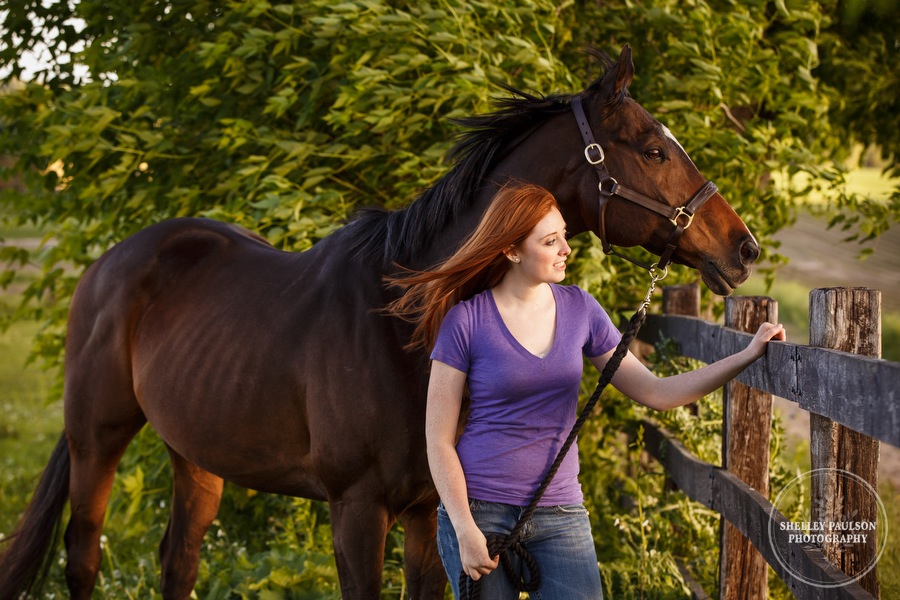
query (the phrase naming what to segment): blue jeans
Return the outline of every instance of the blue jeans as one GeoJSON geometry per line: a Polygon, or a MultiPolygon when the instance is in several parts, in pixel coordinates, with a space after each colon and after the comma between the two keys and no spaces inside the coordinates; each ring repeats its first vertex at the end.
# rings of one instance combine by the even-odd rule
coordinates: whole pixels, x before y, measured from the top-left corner
{"type": "MultiPolygon", "coordinates": [[[[601,600],[602,588],[598,564],[587,511],[581,504],[538,508],[523,529],[520,541],[539,564],[540,587],[529,595],[532,600],[601,600]]],[[[475,500],[470,500],[470,508],[476,523],[485,534],[496,533],[505,534],[511,531],[525,507],[475,500]]],[[[459,577],[462,569],[457,537],[443,504],[438,507],[438,548],[455,596],[459,599],[459,577]]],[[[517,600],[519,596],[501,565],[482,579],[482,600],[517,600]]],[[[514,567],[519,561],[513,554],[512,561],[514,567]]]]}

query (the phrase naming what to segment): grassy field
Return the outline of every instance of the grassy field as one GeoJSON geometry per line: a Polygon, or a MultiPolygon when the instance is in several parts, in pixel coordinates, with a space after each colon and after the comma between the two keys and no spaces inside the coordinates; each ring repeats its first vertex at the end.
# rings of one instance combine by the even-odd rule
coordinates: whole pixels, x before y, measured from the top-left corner
{"type": "MultiPolygon", "coordinates": [[[[34,490],[38,476],[45,466],[51,451],[63,429],[62,405],[60,399],[53,397],[54,380],[53,375],[28,362],[32,341],[39,328],[35,322],[14,322],[6,332],[0,332],[0,465],[0,536],[12,530],[18,518],[18,510],[22,508],[34,490]]],[[[10,226],[0,219],[0,239],[15,243],[21,240],[33,240],[41,235],[36,228],[10,226]]],[[[14,283],[9,289],[0,291],[0,314],[10,310],[19,301],[18,292],[20,285],[14,283]]]]}
{"type": "Polygon", "coordinates": [[[41,472],[63,427],[61,403],[49,397],[52,384],[51,376],[32,365],[26,366],[25,361],[32,338],[38,327],[32,323],[18,323],[0,337],[0,455],[2,464],[0,478],[0,532],[9,532],[17,519],[17,513],[12,507],[22,508],[34,489],[37,475],[41,472]]]}

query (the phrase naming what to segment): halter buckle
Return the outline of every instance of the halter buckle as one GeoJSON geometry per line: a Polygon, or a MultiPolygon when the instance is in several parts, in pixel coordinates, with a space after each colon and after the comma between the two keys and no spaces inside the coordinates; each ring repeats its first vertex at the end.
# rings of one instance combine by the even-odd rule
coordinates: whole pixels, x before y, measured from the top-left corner
{"type": "Polygon", "coordinates": [[[593,165],[596,165],[604,162],[605,158],[604,152],[601,146],[595,142],[586,146],[584,150],[584,155],[587,161],[588,162],[593,165]],[[592,159],[591,151],[595,151],[599,153],[599,159],[596,160],[592,159]]]}
{"type": "Polygon", "coordinates": [[[677,227],[679,226],[678,219],[683,216],[687,216],[687,222],[683,225],[683,229],[687,229],[691,225],[694,215],[686,210],[685,211],[685,207],[679,207],[675,209],[675,214],[669,219],[672,224],[677,227]]]}

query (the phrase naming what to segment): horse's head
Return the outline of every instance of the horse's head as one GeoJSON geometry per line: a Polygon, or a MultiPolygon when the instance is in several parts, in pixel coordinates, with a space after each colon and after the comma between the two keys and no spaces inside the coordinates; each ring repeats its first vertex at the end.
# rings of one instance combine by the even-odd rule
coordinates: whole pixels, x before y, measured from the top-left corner
{"type": "Polygon", "coordinates": [[[602,78],[591,84],[573,105],[582,102],[587,125],[581,125],[583,136],[595,135],[599,149],[587,150],[579,168],[579,196],[586,225],[600,236],[605,245],[641,246],[658,255],[666,256],[666,246],[676,241],[674,252],[670,251],[672,261],[697,269],[706,285],[716,294],[727,295],[749,277],[751,267],[760,254],[758,244],[744,223],[713,186],[705,186],[707,182],[671,132],[628,95],[627,90],[634,72],[630,49],[626,46],[602,78]],[[677,210],[693,203],[696,217],[677,210]],[[680,226],[684,230],[673,236],[673,231],[680,226]],[[597,181],[602,181],[599,194],[597,181]]]}

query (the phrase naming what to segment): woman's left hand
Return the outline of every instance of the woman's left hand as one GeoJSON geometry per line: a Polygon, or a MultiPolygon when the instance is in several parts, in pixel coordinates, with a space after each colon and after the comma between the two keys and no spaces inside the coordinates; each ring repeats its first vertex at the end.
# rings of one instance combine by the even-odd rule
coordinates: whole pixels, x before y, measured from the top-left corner
{"type": "Polygon", "coordinates": [[[752,356],[753,361],[765,355],[766,347],[769,341],[774,340],[784,341],[786,338],[785,330],[782,324],[774,324],[767,322],[763,322],[760,326],[746,350],[752,356]]]}

